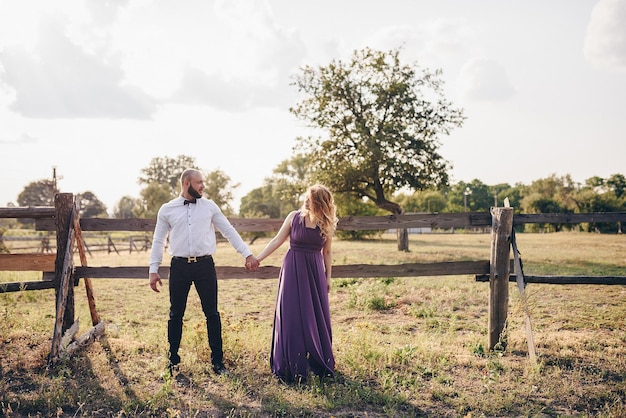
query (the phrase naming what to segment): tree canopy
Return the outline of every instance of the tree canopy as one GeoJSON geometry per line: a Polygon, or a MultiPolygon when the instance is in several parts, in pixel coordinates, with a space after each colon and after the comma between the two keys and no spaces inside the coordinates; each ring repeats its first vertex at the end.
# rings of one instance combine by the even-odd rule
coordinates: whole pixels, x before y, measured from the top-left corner
{"type": "Polygon", "coordinates": [[[455,108],[443,95],[441,72],[422,69],[416,64],[408,65],[401,63],[399,49],[382,52],[367,48],[355,52],[349,62],[334,60],[326,66],[315,67],[305,66],[296,77],[294,84],[305,97],[289,111],[323,133],[318,137],[299,138],[300,147],[307,153],[316,178],[337,193],[348,193],[358,197],[367,197],[379,207],[393,213],[402,213],[401,205],[391,200],[396,191],[403,188],[418,190],[447,185],[449,164],[439,153],[440,136],[448,134],[452,128],[461,126],[464,120],[462,109],[455,108]]]}
{"type": "Polygon", "coordinates": [[[231,178],[226,173],[219,169],[218,169],[206,174],[204,195],[208,198],[212,200],[221,208],[222,212],[228,216],[234,214],[234,211],[231,205],[233,198],[235,188],[239,187],[239,184],[231,184],[231,178]]]}
{"type": "Polygon", "coordinates": [[[175,158],[169,157],[156,157],[152,159],[149,165],[141,170],[142,175],[138,179],[138,184],[146,186],[152,183],[163,184],[167,184],[170,189],[170,194],[173,198],[179,194],[179,183],[180,177],[185,169],[190,168],[198,169],[194,158],[186,155],[180,155],[175,158]]]}
{"type": "Polygon", "coordinates": [[[180,194],[180,177],[185,169],[192,168],[203,172],[205,183],[204,196],[214,201],[228,217],[234,213],[231,204],[233,197],[233,190],[240,184],[231,184],[231,178],[226,173],[219,169],[205,173],[198,167],[194,157],[184,155],[180,155],[175,158],[169,157],[156,157],[152,159],[149,165],[141,170],[142,175],[138,179],[138,183],[142,185],[141,198],[135,201],[126,196],[119,201],[116,210],[117,215],[123,215],[124,210],[126,214],[130,208],[136,217],[152,218],[156,216],[161,205],[180,194]]]}
{"type": "Polygon", "coordinates": [[[91,191],[85,191],[77,196],[80,201],[80,207],[81,217],[85,218],[104,217],[108,217],[106,205],[91,191]]]}
{"type": "Polygon", "coordinates": [[[297,154],[291,158],[283,161],[274,169],[271,177],[265,178],[262,186],[253,190],[241,199],[240,216],[247,217],[269,217],[273,218],[286,216],[289,212],[298,208],[301,203],[300,198],[307,188],[310,177],[310,166],[305,155],[297,154]]]}
{"type": "Polygon", "coordinates": [[[54,202],[55,194],[60,193],[55,183],[53,180],[43,179],[38,181],[34,181],[25,186],[22,192],[18,196],[17,201],[19,206],[54,206],[54,202]]]}

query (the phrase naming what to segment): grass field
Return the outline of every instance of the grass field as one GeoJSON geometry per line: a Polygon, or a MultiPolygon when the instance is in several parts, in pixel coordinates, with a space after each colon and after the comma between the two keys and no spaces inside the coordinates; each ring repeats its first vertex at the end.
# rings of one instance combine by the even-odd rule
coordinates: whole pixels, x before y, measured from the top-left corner
{"type": "MultiPolygon", "coordinates": [[[[269,372],[269,351],[277,280],[221,280],[219,298],[223,324],[225,360],[232,375],[217,377],[211,370],[206,330],[197,295],[191,292],[184,327],[181,374],[174,378],[162,377],[166,364],[166,324],[169,304],[166,285],[159,295],[148,288],[146,280],[93,280],[98,313],[106,323],[106,335],[51,371],[46,370],[55,313],[54,290],[0,294],[0,412],[3,416],[186,417],[270,417],[279,416],[366,417],[407,416],[473,417],[519,416],[528,417],[626,417],[626,286],[553,285],[529,285],[527,289],[538,361],[534,365],[528,358],[520,300],[515,284],[511,284],[506,351],[487,351],[488,283],[478,283],[470,275],[414,278],[334,279],[330,296],[337,377],[329,380],[310,379],[307,383],[291,385],[279,383],[269,372]]],[[[526,274],[603,275],[626,275],[626,236],[570,233],[516,235],[526,274]]],[[[490,234],[445,234],[411,235],[410,252],[398,252],[392,235],[365,242],[334,241],[334,264],[372,263],[377,264],[490,259],[490,234]]],[[[93,266],[147,265],[148,254],[95,255],[87,260],[93,266]]],[[[76,291],[76,316],[80,318],[82,334],[91,324],[82,281],[76,291]]],[[[243,260],[226,244],[219,244],[216,264],[243,266],[243,260]]],[[[39,274],[0,272],[0,282],[39,279],[39,274]]],[[[263,264],[279,265],[286,246],[263,264]]],[[[251,248],[257,254],[268,239],[259,239],[251,248]]]]}

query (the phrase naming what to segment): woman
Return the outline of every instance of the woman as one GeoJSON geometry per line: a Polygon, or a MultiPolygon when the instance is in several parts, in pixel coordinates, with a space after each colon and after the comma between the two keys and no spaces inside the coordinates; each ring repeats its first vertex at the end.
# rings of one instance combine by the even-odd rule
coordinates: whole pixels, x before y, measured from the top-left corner
{"type": "Polygon", "coordinates": [[[321,185],[314,185],[308,190],[305,201],[300,210],[289,213],[276,236],[271,240],[257,258],[260,263],[290,238],[290,247],[286,254],[280,271],[270,361],[272,373],[282,380],[289,381],[306,379],[310,371],[319,376],[334,376],[334,357],[332,351],[332,337],[328,293],[330,289],[332,254],[331,248],[333,235],[337,224],[336,209],[331,191],[321,185]]]}

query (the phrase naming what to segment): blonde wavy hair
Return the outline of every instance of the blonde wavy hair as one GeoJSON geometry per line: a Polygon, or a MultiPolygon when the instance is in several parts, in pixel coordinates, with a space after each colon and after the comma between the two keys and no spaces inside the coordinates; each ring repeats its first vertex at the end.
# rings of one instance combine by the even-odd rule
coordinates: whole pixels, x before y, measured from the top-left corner
{"type": "Polygon", "coordinates": [[[336,208],[333,196],[328,188],[320,184],[317,184],[310,187],[307,193],[305,200],[301,209],[301,215],[303,219],[307,216],[320,228],[322,237],[327,238],[332,237],[336,229],[338,219],[336,216],[336,208]]]}

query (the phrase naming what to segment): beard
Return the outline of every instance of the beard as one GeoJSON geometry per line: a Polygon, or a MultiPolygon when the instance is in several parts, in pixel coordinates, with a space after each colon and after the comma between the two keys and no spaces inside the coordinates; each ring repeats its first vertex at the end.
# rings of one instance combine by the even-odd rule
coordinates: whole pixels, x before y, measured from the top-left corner
{"type": "Polygon", "coordinates": [[[197,199],[201,198],[202,196],[194,187],[190,185],[188,188],[187,192],[193,197],[197,199]]]}

